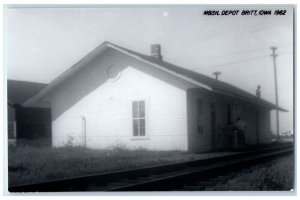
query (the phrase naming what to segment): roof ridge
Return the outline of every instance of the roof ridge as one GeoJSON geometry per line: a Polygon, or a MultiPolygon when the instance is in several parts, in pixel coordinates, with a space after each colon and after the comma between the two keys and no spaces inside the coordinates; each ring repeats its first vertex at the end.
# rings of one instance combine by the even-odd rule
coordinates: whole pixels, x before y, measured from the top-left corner
{"type": "Polygon", "coordinates": [[[255,95],[248,92],[229,83],[222,81],[216,80],[210,77],[195,71],[179,66],[173,64],[135,51],[120,46],[108,41],[104,41],[94,49],[81,59],[52,81],[43,89],[36,95],[24,103],[25,105],[29,103],[42,97],[58,85],[62,83],[66,77],[71,76],[79,70],[87,63],[98,56],[106,50],[105,48],[112,48],[116,50],[126,54],[137,59],[141,59],[142,61],[152,65],[152,66],[157,67],[194,84],[199,86],[210,90],[214,89],[214,90],[222,92],[226,94],[238,96],[257,101],[268,105],[274,107],[275,105],[265,100],[257,98],[255,95]]]}
{"type": "MultiPolygon", "coordinates": [[[[214,81],[219,84],[226,84],[231,87],[235,87],[235,88],[247,93],[254,96],[254,95],[249,92],[246,91],[242,89],[227,82],[219,80],[215,80],[215,79],[206,75],[195,71],[181,66],[179,66],[164,60],[160,60],[155,58],[154,59],[158,60],[157,61],[159,65],[159,62],[162,62],[162,64],[166,63],[164,64],[172,65],[172,67],[176,67],[193,73],[197,74],[203,77],[212,80],[210,81],[214,81]]],[[[152,57],[148,55],[137,52],[115,44],[107,41],[104,42],[109,44],[125,50],[131,52],[132,52],[148,59],[153,59],[153,57],[152,57]]]]}

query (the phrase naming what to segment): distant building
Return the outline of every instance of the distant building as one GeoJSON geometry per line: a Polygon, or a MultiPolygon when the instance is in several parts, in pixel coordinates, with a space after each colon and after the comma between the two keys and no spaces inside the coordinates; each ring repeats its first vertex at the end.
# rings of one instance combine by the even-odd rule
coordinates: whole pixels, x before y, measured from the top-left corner
{"type": "Polygon", "coordinates": [[[12,80],[7,80],[8,116],[8,138],[9,142],[15,143],[16,139],[23,139],[46,138],[51,139],[51,116],[50,109],[41,108],[23,107],[22,108],[22,104],[27,100],[35,95],[47,85],[45,84],[32,82],[12,80]]]}
{"type": "MultiPolygon", "coordinates": [[[[131,149],[142,148],[154,150],[178,150],[200,152],[233,147],[232,125],[237,117],[242,117],[247,124],[246,137],[246,143],[251,144],[269,142],[271,138],[270,123],[270,110],[277,109],[275,105],[227,83],[223,82],[166,62],[162,59],[160,45],[151,45],[151,55],[147,56],[116,45],[108,42],[104,42],[44,88],[36,95],[25,102],[24,106],[44,108],[50,108],[52,115],[52,145],[56,147],[65,145],[69,143],[95,148],[111,148],[119,146],[131,149]]],[[[280,111],[286,111],[280,107],[280,111]]]]}

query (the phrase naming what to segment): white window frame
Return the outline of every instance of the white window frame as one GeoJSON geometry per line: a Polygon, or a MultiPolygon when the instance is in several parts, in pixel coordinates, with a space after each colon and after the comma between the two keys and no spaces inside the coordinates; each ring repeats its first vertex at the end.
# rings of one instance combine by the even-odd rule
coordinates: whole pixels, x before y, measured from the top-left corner
{"type": "Polygon", "coordinates": [[[147,126],[146,121],[147,117],[146,119],[147,112],[146,109],[147,105],[146,107],[147,101],[144,99],[138,99],[136,100],[132,100],[131,104],[132,116],[131,114],[132,120],[131,119],[132,123],[132,131],[133,137],[146,137],[147,132],[146,129],[147,126]],[[144,102],[144,117],[139,117],[139,102],[144,102]],[[138,112],[138,116],[136,117],[133,116],[133,108],[134,102],[138,102],[138,107],[137,105],[138,112]],[[140,121],[142,118],[145,122],[144,131],[144,135],[141,135],[140,128],[140,121]],[[134,135],[134,120],[137,120],[138,122],[138,134],[136,135],[134,135]]]}

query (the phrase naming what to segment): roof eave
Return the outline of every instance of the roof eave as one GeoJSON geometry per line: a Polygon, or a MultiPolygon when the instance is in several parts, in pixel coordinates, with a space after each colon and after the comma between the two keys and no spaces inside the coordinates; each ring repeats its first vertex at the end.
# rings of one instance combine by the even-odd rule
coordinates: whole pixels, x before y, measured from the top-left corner
{"type": "Polygon", "coordinates": [[[253,103],[257,105],[265,107],[271,110],[276,110],[278,108],[279,111],[285,112],[289,112],[289,111],[280,107],[276,107],[276,105],[273,105],[273,104],[262,99],[251,99],[251,98],[239,95],[237,95],[224,91],[219,90],[217,89],[213,89],[213,91],[221,94],[237,98],[253,103]]]}
{"type": "Polygon", "coordinates": [[[103,42],[102,44],[97,47],[81,59],[76,63],[69,68],[59,76],[50,83],[37,94],[23,103],[22,105],[26,107],[29,106],[34,106],[34,104],[42,99],[51,91],[55,88],[66,79],[81,69],[82,67],[83,66],[97,56],[101,55],[106,50],[108,42],[103,42]]]}

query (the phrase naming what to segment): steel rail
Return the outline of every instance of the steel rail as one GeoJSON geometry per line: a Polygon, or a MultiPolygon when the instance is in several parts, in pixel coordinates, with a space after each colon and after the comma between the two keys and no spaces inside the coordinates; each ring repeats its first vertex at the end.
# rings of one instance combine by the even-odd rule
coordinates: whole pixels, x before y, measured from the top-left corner
{"type": "Polygon", "coordinates": [[[108,191],[172,191],[177,190],[181,188],[186,185],[197,182],[197,181],[206,180],[212,177],[217,177],[221,175],[226,175],[227,173],[242,169],[246,167],[268,161],[271,159],[277,158],[279,156],[287,155],[293,152],[293,149],[288,149],[286,150],[278,151],[255,156],[248,158],[244,158],[232,161],[227,161],[211,165],[188,170],[185,172],[179,173],[175,175],[168,176],[140,182],[123,186],[108,189],[108,191]]]}

